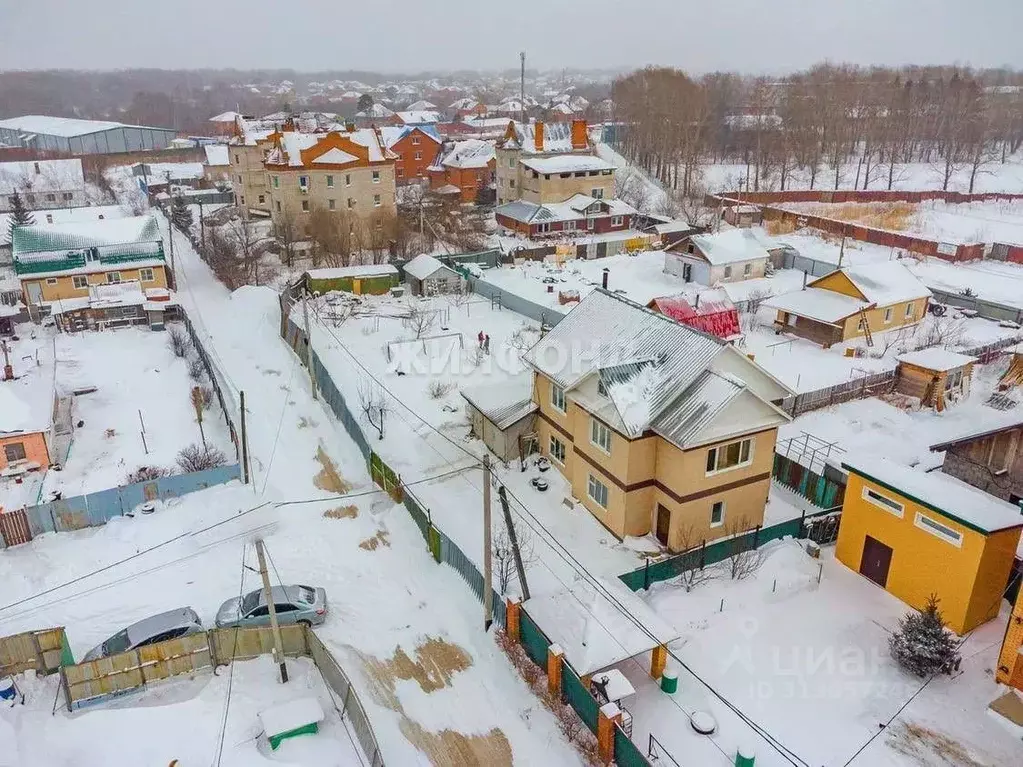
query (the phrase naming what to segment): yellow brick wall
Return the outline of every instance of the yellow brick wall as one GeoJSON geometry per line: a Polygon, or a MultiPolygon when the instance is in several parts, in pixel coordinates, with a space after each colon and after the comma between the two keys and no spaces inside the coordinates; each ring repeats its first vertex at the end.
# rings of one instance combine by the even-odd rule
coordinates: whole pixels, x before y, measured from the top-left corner
{"type": "Polygon", "coordinates": [[[996,674],[996,681],[1013,686],[1023,691],[1023,658],[1019,651],[1023,643],[1023,587],[1019,592],[1012,612],[1010,616],[999,658],[996,674]]]}

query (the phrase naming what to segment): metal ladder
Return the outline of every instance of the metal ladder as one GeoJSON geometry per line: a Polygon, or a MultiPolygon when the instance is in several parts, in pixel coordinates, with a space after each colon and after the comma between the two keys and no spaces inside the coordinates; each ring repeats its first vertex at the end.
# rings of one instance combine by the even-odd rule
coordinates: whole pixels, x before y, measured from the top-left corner
{"type": "Polygon", "coordinates": [[[861,321],[863,328],[865,339],[868,347],[872,347],[874,345],[868,319],[865,308],[861,308],[860,313],[861,321]]]}

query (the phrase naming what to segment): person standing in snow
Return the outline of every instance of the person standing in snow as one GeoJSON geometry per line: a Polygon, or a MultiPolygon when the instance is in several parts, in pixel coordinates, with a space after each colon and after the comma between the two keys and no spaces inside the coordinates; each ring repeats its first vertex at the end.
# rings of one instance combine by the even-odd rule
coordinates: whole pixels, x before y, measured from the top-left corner
{"type": "Polygon", "coordinates": [[[483,345],[483,349],[486,354],[490,354],[490,337],[488,334],[484,336],[483,345]]]}
{"type": "Polygon", "coordinates": [[[478,334],[478,342],[479,348],[483,349],[484,340],[485,336],[483,331],[481,329],[478,334]]]}

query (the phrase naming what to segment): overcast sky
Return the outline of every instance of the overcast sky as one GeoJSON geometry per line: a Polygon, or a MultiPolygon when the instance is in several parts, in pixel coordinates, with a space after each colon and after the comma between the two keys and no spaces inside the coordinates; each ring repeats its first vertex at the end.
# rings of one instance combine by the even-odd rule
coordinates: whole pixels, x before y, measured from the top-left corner
{"type": "Polygon", "coordinates": [[[530,68],[626,68],[650,64],[672,65],[696,72],[723,69],[778,73],[801,68],[824,59],[862,64],[957,63],[981,67],[1009,65],[1023,69],[1023,0],[701,0],[432,0],[424,3],[411,0],[326,0],[218,2],[211,0],[0,0],[0,69],[165,67],[293,68],[299,70],[356,69],[392,72],[462,69],[501,69],[517,67],[517,51],[526,50],[530,68]]]}

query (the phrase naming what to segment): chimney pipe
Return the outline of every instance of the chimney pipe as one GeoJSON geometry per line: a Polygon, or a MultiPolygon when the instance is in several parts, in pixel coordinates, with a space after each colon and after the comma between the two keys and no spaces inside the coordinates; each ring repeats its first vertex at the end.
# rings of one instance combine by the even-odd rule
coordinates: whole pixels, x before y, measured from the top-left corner
{"type": "Polygon", "coordinates": [[[541,121],[535,121],[534,140],[535,148],[537,152],[542,152],[544,148],[544,123],[541,121]]]}
{"type": "Polygon", "coordinates": [[[805,290],[807,285],[807,273],[804,269],[803,273],[802,288],[804,290],[805,290]]]}
{"type": "Polygon", "coordinates": [[[604,290],[608,290],[609,271],[611,270],[605,266],[602,273],[602,287],[604,290]]]}
{"type": "Polygon", "coordinates": [[[695,298],[695,302],[694,309],[698,309],[699,307],[700,299],[700,295],[701,294],[697,293],[695,298]]]}

